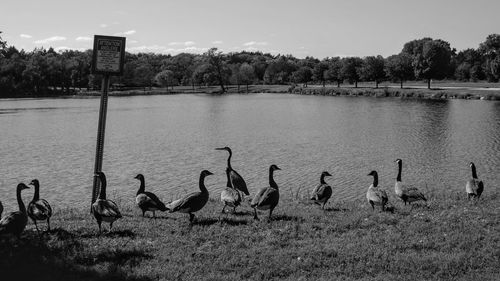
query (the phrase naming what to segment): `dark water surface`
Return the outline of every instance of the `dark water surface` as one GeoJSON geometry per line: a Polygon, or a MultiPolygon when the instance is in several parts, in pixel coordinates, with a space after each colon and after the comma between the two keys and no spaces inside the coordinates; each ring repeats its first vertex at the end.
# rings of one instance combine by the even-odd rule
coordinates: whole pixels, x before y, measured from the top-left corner
{"type": "MultiPolygon", "coordinates": [[[[199,173],[204,169],[215,172],[205,180],[212,197],[217,198],[225,184],[226,151],[214,151],[215,147],[230,146],[233,150],[232,166],[244,177],[252,194],[259,188],[268,185],[268,165],[276,164],[283,169],[274,175],[285,197],[289,197],[292,191],[305,195],[318,183],[320,173],[326,169],[334,176],[327,181],[334,187],[336,200],[362,200],[372,179],[366,175],[372,170],[378,170],[380,177],[380,185],[392,193],[396,172],[395,158],[403,158],[403,180],[432,191],[446,190],[464,191],[465,182],[470,176],[469,161],[475,161],[480,176],[485,182],[486,192],[497,192],[500,181],[500,103],[491,101],[471,101],[453,100],[437,101],[390,98],[334,97],[267,94],[217,96],[193,95],[110,97],[105,144],[103,170],[108,176],[108,196],[120,203],[132,203],[139,184],[133,177],[138,173],[144,173],[146,180],[146,187],[167,201],[177,196],[197,189],[199,173]]],[[[29,183],[32,178],[39,178],[41,185],[41,195],[57,208],[89,206],[94,164],[99,98],[84,99],[38,99],[4,100],[0,101],[0,199],[9,211],[16,207],[15,188],[18,182],[29,183]]],[[[25,202],[32,198],[32,189],[23,192],[25,202]]]]}

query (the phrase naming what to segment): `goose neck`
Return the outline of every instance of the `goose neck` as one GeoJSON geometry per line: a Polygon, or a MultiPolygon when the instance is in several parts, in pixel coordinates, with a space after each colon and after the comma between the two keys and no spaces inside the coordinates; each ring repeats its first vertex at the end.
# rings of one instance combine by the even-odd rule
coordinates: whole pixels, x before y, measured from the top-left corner
{"type": "Polygon", "coordinates": [[[207,187],[206,189],[204,182],[205,176],[205,175],[201,174],[203,175],[200,175],[199,184],[199,188],[202,193],[208,193],[207,187]]]}
{"type": "Polygon", "coordinates": [[[273,176],[274,170],[271,168],[270,167],[269,174],[269,183],[270,187],[272,187],[278,189],[278,185],[277,184],[274,180],[273,176]]]}
{"type": "Polygon", "coordinates": [[[472,166],[471,164],[472,176],[475,180],[476,179],[478,178],[477,175],[476,168],[474,164],[472,166]]]}
{"type": "Polygon", "coordinates": [[[137,192],[137,196],[138,195],[145,192],[145,180],[142,176],[139,180],[140,180],[140,186],[137,192]]]}
{"type": "Polygon", "coordinates": [[[400,182],[402,181],[402,163],[400,160],[398,163],[398,171],[397,178],[396,180],[400,182]]]}
{"type": "Polygon", "coordinates": [[[19,207],[19,210],[24,214],[26,214],[26,208],[22,200],[21,193],[22,189],[18,187],[16,191],[16,195],[19,207]]]}
{"type": "Polygon", "coordinates": [[[100,178],[101,183],[100,188],[99,199],[105,200],[106,198],[106,190],[107,184],[106,177],[103,175],[101,175],[100,178]]]}

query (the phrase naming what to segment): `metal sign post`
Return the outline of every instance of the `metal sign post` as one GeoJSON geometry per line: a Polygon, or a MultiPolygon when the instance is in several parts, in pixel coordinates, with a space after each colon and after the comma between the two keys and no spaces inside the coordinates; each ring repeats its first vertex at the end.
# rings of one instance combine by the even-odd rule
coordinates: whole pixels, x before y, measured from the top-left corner
{"type": "Polygon", "coordinates": [[[98,125],[96,151],[91,206],[97,198],[100,188],[100,180],[94,175],[102,170],[102,166],[104,147],[105,131],[108,97],[109,81],[110,75],[121,75],[123,71],[124,58],[125,54],[125,38],[121,37],[94,35],[94,43],[92,63],[92,74],[102,74],[103,76],[98,125]]]}

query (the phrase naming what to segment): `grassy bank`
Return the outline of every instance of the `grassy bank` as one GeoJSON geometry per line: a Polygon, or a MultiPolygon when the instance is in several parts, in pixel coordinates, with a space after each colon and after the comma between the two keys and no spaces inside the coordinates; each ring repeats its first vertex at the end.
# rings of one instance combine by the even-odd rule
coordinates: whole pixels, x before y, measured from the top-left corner
{"type": "Polygon", "coordinates": [[[261,214],[261,221],[254,221],[248,204],[239,208],[236,214],[220,215],[222,204],[213,199],[197,215],[197,221],[191,226],[185,214],[162,214],[155,220],[141,217],[140,212],[132,205],[121,204],[124,218],[116,222],[113,233],[97,236],[97,224],[86,210],[65,209],[56,211],[52,224],[54,229],[38,240],[33,225],[29,224],[21,241],[0,242],[0,268],[1,280],[239,280],[471,280],[500,280],[500,202],[497,193],[490,192],[477,204],[464,200],[464,194],[431,194],[428,204],[416,206],[412,209],[391,198],[395,208],[394,213],[373,211],[366,202],[343,202],[335,200],[327,205],[327,211],[322,211],[316,206],[292,200],[285,195],[275,211],[275,218],[270,223],[265,219],[267,215],[261,214]]]}

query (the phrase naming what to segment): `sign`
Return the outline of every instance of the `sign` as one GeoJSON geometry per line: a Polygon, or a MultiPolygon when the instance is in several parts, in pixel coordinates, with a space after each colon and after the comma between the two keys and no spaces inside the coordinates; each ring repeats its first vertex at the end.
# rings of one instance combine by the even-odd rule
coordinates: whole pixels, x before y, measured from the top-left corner
{"type": "Polygon", "coordinates": [[[99,35],[95,35],[94,38],[93,57],[92,62],[92,70],[91,68],[93,74],[116,75],[121,75],[123,71],[124,60],[125,54],[125,37],[105,36],[99,35]]]}

